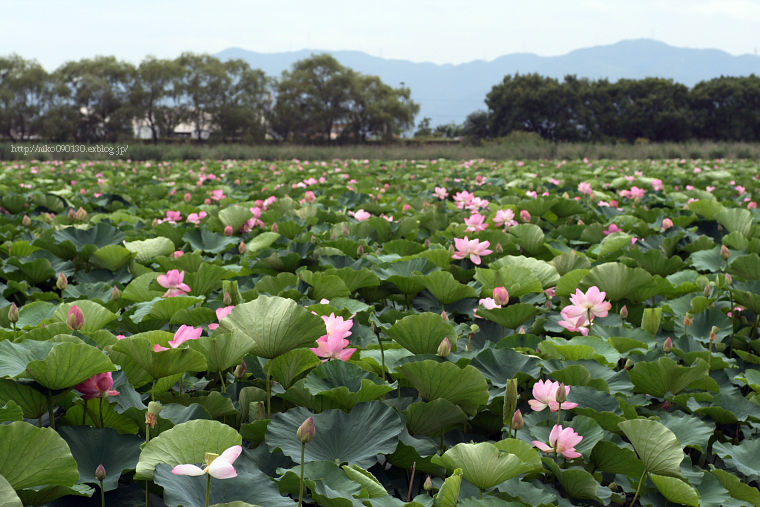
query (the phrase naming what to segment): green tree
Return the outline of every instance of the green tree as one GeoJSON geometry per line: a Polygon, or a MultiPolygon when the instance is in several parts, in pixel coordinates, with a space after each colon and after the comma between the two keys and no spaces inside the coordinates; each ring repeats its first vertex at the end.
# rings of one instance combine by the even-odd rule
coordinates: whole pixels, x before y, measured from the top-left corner
{"type": "Polygon", "coordinates": [[[433,135],[433,131],[431,127],[431,118],[425,117],[420,122],[417,127],[417,129],[414,134],[414,138],[421,137],[430,137],[433,135]]]}
{"type": "Polygon", "coordinates": [[[178,62],[183,68],[183,99],[182,104],[186,111],[187,119],[193,124],[196,138],[200,143],[210,131],[215,127],[213,121],[216,110],[222,103],[222,96],[229,85],[230,79],[224,65],[218,58],[208,55],[199,55],[191,53],[184,53],[178,58],[178,62]]]}
{"type": "Polygon", "coordinates": [[[356,143],[364,142],[371,136],[385,140],[390,140],[412,126],[414,118],[420,107],[410,99],[411,91],[407,88],[401,88],[395,89],[384,83],[376,76],[368,76],[351,72],[351,99],[348,104],[347,126],[343,131],[343,139],[351,135],[356,143]]]}
{"type": "Polygon", "coordinates": [[[46,71],[36,61],[28,61],[17,55],[12,55],[6,58],[0,58],[0,134],[14,141],[41,134],[46,105],[50,91],[50,80],[46,71]]]}
{"type": "Polygon", "coordinates": [[[745,77],[722,77],[698,83],[690,92],[690,100],[694,118],[694,128],[695,134],[698,138],[731,141],[760,141],[760,77],[753,75],[745,77]]]}
{"type": "Polygon", "coordinates": [[[260,141],[264,139],[267,131],[265,112],[270,105],[271,98],[270,81],[262,70],[253,70],[244,60],[231,60],[223,63],[227,78],[219,81],[220,87],[215,104],[211,109],[213,122],[217,130],[217,134],[225,144],[232,138],[250,141],[260,141]]]}
{"type": "Polygon", "coordinates": [[[469,143],[479,143],[480,141],[490,138],[488,112],[481,110],[479,110],[468,115],[462,127],[462,136],[463,134],[469,143]]]}
{"type": "Polygon", "coordinates": [[[157,144],[160,137],[169,137],[180,122],[186,117],[187,111],[181,101],[183,94],[182,81],[184,70],[178,60],[162,60],[149,56],[140,63],[131,91],[130,97],[133,113],[138,120],[144,120],[148,124],[154,144],[157,144]]]}

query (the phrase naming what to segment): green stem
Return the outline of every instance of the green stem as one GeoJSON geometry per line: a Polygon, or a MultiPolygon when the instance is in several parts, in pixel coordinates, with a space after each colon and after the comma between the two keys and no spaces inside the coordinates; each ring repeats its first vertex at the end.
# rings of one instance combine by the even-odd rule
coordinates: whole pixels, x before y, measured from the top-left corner
{"type": "Polygon", "coordinates": [[[49,388],[47,391],[47,397],[48,407],[50,422],[50,427],[55,430],[54,409],[53,405],[52,392],[49,388]]]}
{"type": "Polygon", "coordinates": [[[709,345],[708,366],[708,375],[706,379],[706,383],[705,388],[706,392],[709,388],[709,384],[711,365],[712,353],[713,343],[711,339],[709,345]]]}
{"type": "Polygon", "coordinates": [[[86,425],[86,421],[87,409],[88,400],[86,399],[84,399],[84,405],[83,420],[82,425],[86,425]]]}
{"type": "Polygon", "coordinates": [[[149,488],[149,481],[147,480],[145,481],[146,489],[146,507],[150,507],[149,488]]]}
{"type": "Polygon", "coordinates": [[[207,473],[207,480],[206,501],[206,507],[209,507],[210,503],[210,499],[211,481],[211,475],[207,473]]]}
{"type": "Polygon", "coordinates": [[[441,443],[440,447],[441,455],[445,454],[444,453],[444,439],[445,429],[444,427],[441,431],[441,443]]]}
{"type": "Polygon", "coordinates": [[[381,340],[379,335],[378,333],[377,338],[381,353],[381,369],[382,379],[384,382],[386,378],[385,375],[385,367],[384,352],[384,348],[381,340]]]}
{"type": "Polygon", "coordinates": [[[220,371],[218,371],[218,374],[220,379],[222,391],[224,393],[226,393],[226,385],[225,385],[223,373],[220,371]]]}
{"type": "Polygon", "coordinates": [[[273,365],[273,360],[270,360],[267,370],[266,377],[267,399],[267,418],[271,420],[271,386],[270,382],[272,363],[273,365]]]}
{"type": "Polygon", "coordinates": [[[100,400],[100,417],[101,429],[105,428],[104,424],[103,405],[103,398],[105,397],[101,397],[100,400]]]}
{"type": "Polygon", "coordinates": [[[101,493],[101,507],[105,507],[105,497],[103,480],[100,481],[101,493]]]}
{"type": "Polygon", "coordinates": [[[641,477],[639,484],[632,502],[630,506],[631,507],[635,505],[636,498],[637,499],[640,492],[641,487],[644,481],[645,476],[647,472],[645,470],[641,477]]]}
{"type": "Polygon", "coordinates": [[[149,424],[147,422],[146,424],[146,444],[149,443],[150,439],[150,433],[151,429],[149,424]]]}
{"type": "Polygon", "coordinates": [[[557,425],[559,426],[561,423],[561,410],[557,410],[558,414],[557,425]]]}
{"type": "Polygon", "coordinates": [[[155,401],[155,394],[156,380],[154,377],[152,381],[151,396],[151,401],[155,401]]]}
{"type": "Polygon", "coordinates": [[[14,342],[16,341],[17,335],[16,323],[14,321],[13,326],[14,338],[14,342]]]}
{"type": "Polygon", "coordinates": [[[304,461],[305,457],[305,442],[302,442],[301,455],[301,459],[300,482],[300,487],[299,502],[298,507],[302,507],[302,503],[304,494],[304,469],[305,465],[304,461]]]}

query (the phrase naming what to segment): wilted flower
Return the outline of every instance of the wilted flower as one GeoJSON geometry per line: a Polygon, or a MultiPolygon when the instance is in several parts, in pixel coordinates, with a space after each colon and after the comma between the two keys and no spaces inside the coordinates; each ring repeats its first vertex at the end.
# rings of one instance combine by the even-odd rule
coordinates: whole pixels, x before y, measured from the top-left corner
{"type": "Polygon", "coordinates": [[[234,375],[237,381],[238,380],[242,380],[246,378],[247,370],[247,366],[244,360],[241,364],[236,366],[234,371],[234,375]]]}
{"type": "Polygon", "coordinates": [[[694,315],[689,312],[685,314],[684,319],[684,327],[688,327],[692,325],[694,321],[694,315]]]}
{"type": "Polygon", "coordinates": [[[229,448],[220,455],[216,455],[211,453],[206,453],[206,466],[204,469],[192,464],[184,464],[175,466],[172,470],[173,474],[178,475],[199,476],[207,473],[212,477],[219,479],[228,479],[238,476],[233,464],[243,450],[240,444],[229,448]]]}
{"type": "Polygon", "coordinates": [[[77,391],[81,393],[83,399],[87,400],[95,398],[101,398],[105,395],[114,396],[120,394],[119,391],[112,390],[113,384],[114,383],[111,372],[107,372],[105,373],[97,374],[80,384],[74,387],[77,391]]]}
{"type": "Polygon", "coordinates": [[[714,343],[717,339],[717,335],[720,331],[721,330],[717,326],[713,326],[710,333],[709,337],[710,341],[714,343]]]}
{"type": "Polygon", "coordinates": [[[84,316],[82,311],[77,305],[73,305],[68,311],[67,320],[67,324],[70,330],[81,330],[84,324],[84,316]]]}
{"type": "Polygon", "coordinates": [[[558,453],[568,459],[573,459],[582,456],[575,450],[575,446],[579,444],[583,438],[573,428],[564,428],[560,425],[555,425],[550,434],[549,446],[539,441],[533,441],[534,445],[546,453],[558,453]]]}
{"type": "Polygon", "coordinates": [[[187,284],[183,283],[185,274],[185,271],[181,271],[174,269],[176,270],[171,270],[165,275],[159,275],[157,278],[157,282],[163,287],[169,289],[162,296],[166,297],[183,296],[192,291],[192,290],[187,284]]]}

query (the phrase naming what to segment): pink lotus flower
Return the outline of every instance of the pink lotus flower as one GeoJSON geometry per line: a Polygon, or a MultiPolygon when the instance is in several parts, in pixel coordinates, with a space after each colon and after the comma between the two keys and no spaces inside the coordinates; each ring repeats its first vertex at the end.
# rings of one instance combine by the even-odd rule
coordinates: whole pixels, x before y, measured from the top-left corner
{"type": "Polygon", "coordinates": [[[511,226],[518,225],[518,221],[514,220],[515,216],[514,210],[509,209],[497,211],[494,220],[495,225],[506,228],[511,226]]]}
{"type": "Polygon", "coordinates": [[[644,189],[634,186],[629,190],[624,190],[620,191],[621,196],[631,199],[640,199],[644,197],[646,193],[644,189]]]}
{"type": "Polygon", "coordinates": [[[494,252],[488,249],[490,242],[488,241],[481,242],[477,239],[469,240],[466,235],[463,239],[455,238],[456,252],[452,255],[453,259],[463,259],[469,256],[471,261],[477,265],[481,265],[481,260],[480,256],[490,255],[494,252]]]}
{"type": "Polygon", "coordinates": [[[224,229],[224,235],[227,236],[231,236],[234,234],[234,230],[232,226],[231,225],[227,225],[224,229]]]}
{"type": "Polygon", "coordinates": [[[566,320],[571,320],[576,321],[578,325],[582,326],[585,322],[577,320],[581,317],[586,321],[591,322],[596,317],[606,317],[611,307],[611,303],[605,302],[606,292],[602,292],[596,286],[592,286],[585,295],[580,289],[577,289],[575,294],[570,297],[571,305],[564,308],[561,313],[566,320]]]}
{"type": "Polygon", "coordinates": [[[472,194],[466,191],[462,191],[455,194],[453,199],[456,204],[458,209],[464,209],[465,206],[469,204],[472,199],[474,198],[474,194],[472,194]]]}
{"type": "Polygon", "coordinates": [[[654,179],[651,183],[655,191],[659,191],[664,190],[664,186],[663,183],[661,179],[654,179]]]}
{"type": "Polygon", "coordinates": [[[73,305],[69,310],[67,316],[67,324],[70,330],[81,330],[84,324],[84,316],[79,306],[73,305]]]}
{"type": "Polygon", "coordinates": [[[208,473],[211,477],[219,479],[229,479],[237,476],[237,472],[232,465],[242,452],[242,448],[239,444],[231,447],[224,451],[221,455],[217,456],[210,454],[206,454],[206,467],[203,469],[193,464],[184,464],[175,466],[172,470],[173,474],[177,475],[200,476],[208,473]]]}
{"type": "Polygon", "coordinates": [[[179,211],[175,211],[167,210],[166,215],[166,222],[174,224],[182,220],[182,213],[179,211]]]}
{"type": "Polygon", "coordinates": [[[473,213],[469,218],[465,218],[464,221],[467,226],[466,231],[471,232],[475,232],[479,231],[484,230],[489,226],[485,223],[486,217],[477,213],[473,213]]]}
{"type": "Polygon", "coordinates": [[[208,214],[204,211],[199,212],[201,213],[193,213],[189,214],[186,220],[186,222],[194,224],[200,224],[200,221],[205,218],[208,214]]]}
{"type": "Polygon", "coordinates": [[[344,320],[342,316],[336,316],[332,312],[330,316],[322,316],[326,326],[327,334],[321,337],[317,341],[318,347],[309,349],[325,361],[336,359],[347,361],[357,349],[355,348],[346,348],[351,344],[346,338],[352,334],[350,330],[354,324],[352,319],[344,320]]]}
{"type": "Polygon", "coordinates": [[[435,191],[434,192],[437,197],[442,200],[445,200],[448,196],[449,195],[446,188],[444,187],[435,187],[435,191]]]}
{"type": "Polygon", "coordinates": [[[355,212],[349,210],[349,214],[355,218],[356,220],[360,222],[368,220],[372,215],[368,212],[362,209],[359,210],[355,212]]]}
{"type": "Polygon", "coordinates": [[[663,230],[666,230],[674,226],[673,221],[669,218],[664,218],[662,222],[662,226],[663,230]]]}
{"type": "Polygon", "coordinates": [[[211,199],[218,202],[219,201],[227,197],[224,193],[224,191],[220,189],[218,190],[213,190],[212,193],[211,199]]]}
{"type": "Polygon", "coordinates": [[[623,229],[619,228],[616,224],[610,224],[610,225],[607,230],[604,230],[603,233],[606,236],[616,232],[624,232],[623,229]]]}
{"type": "Polygon", "coordinates": [[[520,217],[523,222],[530,222],[532,217],[531,218],[531,214],[526,210],[522,210],[520,213],[520,217]]]}
{"type": "MultiPolygon", "coordinates": [[[[216,309],[216,315],[219,322],[224,318],[229,315],[234,308],[234,304],[233,306],[228,306],[221,308],[216,309]]],[[[213,323],[208,325],[209,330],[215,330],[219,327],[219,323],[213,323]]]]}
{"type": "MultiPolygon", "coordinates": [[[[534,411],[542,411],[548,406],[552,412],[556,412],[561,409],[568,410],[577,407],[577,403],[564,401],[561,405],[556,400],[557,392],[561,383],[547,380],[548,381],[539,380],[533,387],[533,400],[529,400],[529,404],[534,411]]],[[[565,392],[567,396],[570,392],[570,386],[565,386],[565,392]]]]}
{"type": "Polygon", "coordinates": [[[171,270],[165,275],[159,275],[157,278],[157,282],[163,287],[169,289],[163,295],[162,297],[166,297],[183,296],[192,291],[192,290],[187,284],[183,283],[185,272],[177,270],[171,270]]]}
{"type": "Polygon", "coordinates": [[[578,184],[578,191],[584,194],[590,195],[594,194],[590,183],[584,182],[578,184]]]}
{"type": "Polygon", "coordinates": [[[717,188],[714,186],[707,186],[706,189],[707,192],[711,193],[717,188]]]}
{"type": "Polygon", "coordinates": [[[558,322],[559,325],[567,329],[571,332],[580,332],[584,336],[588,336],[589,330],[587,326],[589,325],[589,321],[584,317],[582,316],[575,319],[572,319],[568,317],[565,317],[566,320],[562,320],[558,322]]]}
{"type": "Polygon", "coordinates": [[[89,400],[95,398],[101,398],[105,395],[112,396],[118,395],[121,393],[112,389],[114,383],[111,372],[107,372],[105,373],[97,374],[80,384],[74,387],[74,389],[81,393],[84,400],[89,400]]]}
{"type": "Polygon", "coordinates": [[[583,438],[573,428],[564,428],[560,425],[555,425],[550,434],[549,446],[539,441],[533,441],[533,444],[541,450],[547,453],[558,453],[568,459],[572,459],[580,457],[582,455],[575,450],[575,446],[579,444],[583,438]]]}
{"type": "MultiPolygon", "coordinates": [[[[196,328],[186,325],[182,325],[177,331],[173,340],[169,340],[169,344],[172,349],[176,349],[180,345],[186,341],[199,339],[202,333],[202,328],[196,328]]],[[[168,350],[171,349],[155,344],[153,350],[157,352],[168,350]]]]}

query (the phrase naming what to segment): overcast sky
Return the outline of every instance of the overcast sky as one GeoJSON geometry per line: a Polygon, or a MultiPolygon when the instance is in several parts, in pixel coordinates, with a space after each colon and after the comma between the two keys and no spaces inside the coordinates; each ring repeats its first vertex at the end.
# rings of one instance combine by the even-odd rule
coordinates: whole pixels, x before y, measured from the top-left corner
{"type": "Polygon", "coordinates": [[[145,56],[174,57],[185,51],[216,53],[231,46],[266,53],[305,49],[322,50],[357,50],[386,58],[456,64],[476,60],[491,60],[508,53],[529,52],[545,56],[560,55],[576,49],[638,38],[653,38],[678,47],[721,49],[733,55],[755,53],[760,44],[760,0],[429,0],[386,0],[374,2],[355,0],[121,0],[0,0],[0,55],[16,54],[37,60],[50,70],[66,61],[109,54],[137,63],[145,56]]]}

